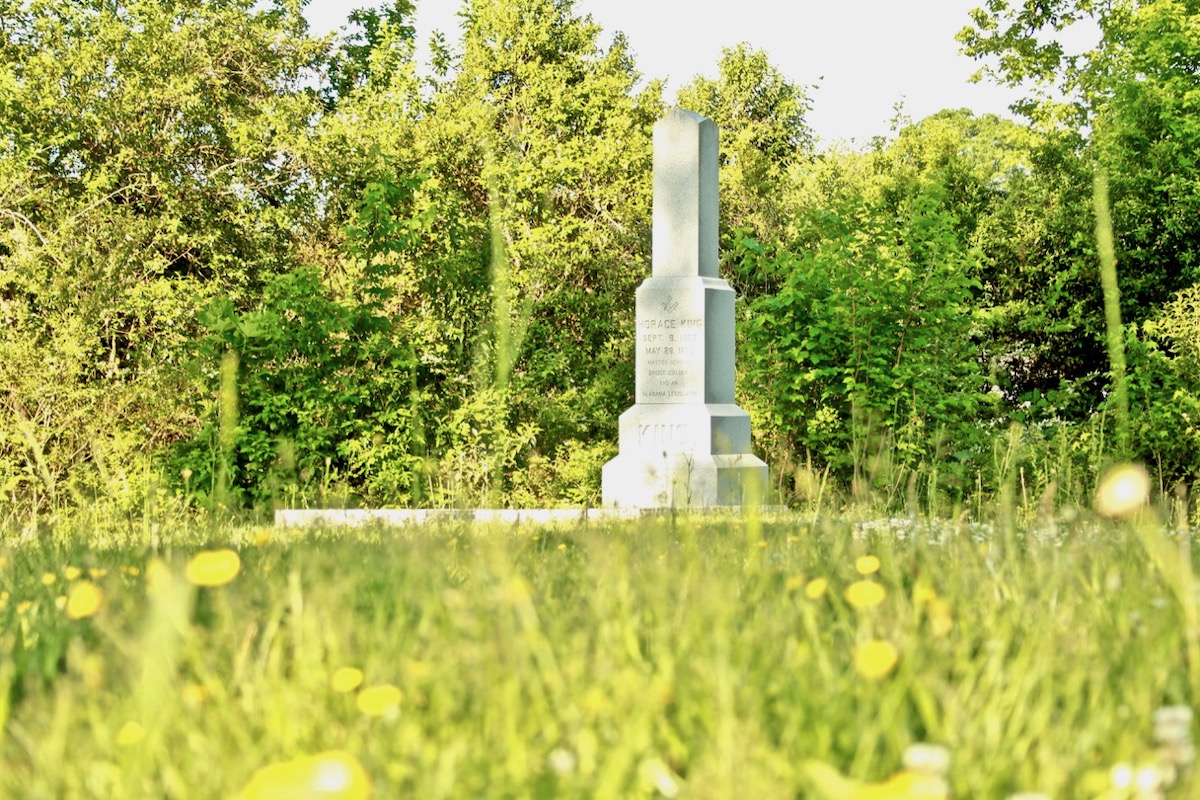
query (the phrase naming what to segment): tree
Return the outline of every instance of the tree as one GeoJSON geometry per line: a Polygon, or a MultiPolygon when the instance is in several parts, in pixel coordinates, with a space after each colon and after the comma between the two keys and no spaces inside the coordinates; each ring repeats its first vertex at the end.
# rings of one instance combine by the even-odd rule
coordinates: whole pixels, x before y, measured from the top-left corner
{"type": "Polygon", "coordinates": [[[638,77],[624,38],[618,35],[606,49],[599,44],[600,30],[590,19],[575,16],[569,0],[476,0],[466,5],[462,56],[447,77],[436,85],[415,142],[429,191],[418,193],[441,220],[458,220],[453,261],[444,250],[426,254],[429,265],[453,263],[453,270],[425,288],[426,300],[441,304],[469,286],[473,305],[446,326],[464,333],[454,361],[453,407],[472,410],[452,428],[443,427],[431,446],[442,454],[442,470],[479,456],[510,460],[500,452],[515,441],[509,431],[531,430],[520,461],[554,460],[581,444],[606,448],[615,436],[615,419],[632,395],[632,291],[648,271],[650,128],[661,112],[658,83],[634,93],[638,77]],[[459,430],[493,430],[489,438],[464,437],[459,430]]]}
{"type": "MultiPolygon", "coordinates": [[[[782,199],[791,168],[813,159],[814,138],[805,118],[812,105],[805,88],[790,81],[769,62],[767,54],[743,44],[722,50],[717,79],[698,77],[678,92],[677,104],[713,119],[720,132],[721,169],[720,174],[722,234],[728,239],[736,231],[763,241],[775,241],[782,235],[787,215],[782,199]]],[[[738,289],[752,291],[748,284],[738,289]]]]}
{"type": "Polygon", "coordinates": [[[1125,346],[1131,369],[1129,379],[1134,455],[1156,465],[1164,482],[1199,475],[1190,420],[1195,415],[1200,389],[1185,343],[1174,334],[1189,327],[1190,295],[1200,277],[1194,243],[1200,235],[1200,172],[1194,156],[1200,141],[1195,109],[1200,92],[1200,5],[1193,0],[1028,0],[1014,4],[992,0],[959,36],[971,56],[994,61],[984,72],[1009,85],[1033,85],[1035,92],[1018,107],[1046,134],[1029,176],[996,215],[988,236],[995,272],[1007,294],[993,330],[1011,365],[1008,387],[1032,405],[1031,416],[1069,425],[1087,420],[1098,430],[1113,405],[1097,275],[1092,204],[1093,175],[1106,175],[1110,193],[1125,346]],[[1072,54],[1063,45],[1073,24],[1093,24],[1099,35],[1094,47],[1072,54]]]}
{"type": "Polygon", "coordinates": [[[0,150],[0,310],[0,381],[6,387],[0,417],[0,462],[11,490],[33,482],[51,499],[67,487],[84,494],[131,486],[135,462],[185,434],[199,385],[181,368],[196,330],[195,311],[218,293],[244,299],[294,260],[293,233],[313,207],[309,181],[297,154],[316,106],[302,79],[321,56],[321,44],[308,39],[298,5],[281,1],[263,9],[249,0],[220,0],[210,3],[146,0],[117,4],[92,0],[4,0],[0,5],[0,150]]]}

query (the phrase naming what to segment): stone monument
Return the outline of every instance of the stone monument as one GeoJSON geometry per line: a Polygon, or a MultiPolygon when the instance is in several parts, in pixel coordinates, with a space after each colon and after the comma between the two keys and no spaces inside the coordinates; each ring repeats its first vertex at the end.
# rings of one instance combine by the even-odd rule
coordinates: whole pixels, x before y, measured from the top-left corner
{"type": "Polygon", "coordinates": [[[750,418],[734,401],[734,291],[718,274],[718,132],[713,120],[676,107],[655,125],[653,139],[653,239],[652,274],[636,291],[636,403],[619,417],[619,455],[602,467],[602,497],[605,508],[701,508],[763,502],[768,483],[768,466],[750,452],[750,418]]]}

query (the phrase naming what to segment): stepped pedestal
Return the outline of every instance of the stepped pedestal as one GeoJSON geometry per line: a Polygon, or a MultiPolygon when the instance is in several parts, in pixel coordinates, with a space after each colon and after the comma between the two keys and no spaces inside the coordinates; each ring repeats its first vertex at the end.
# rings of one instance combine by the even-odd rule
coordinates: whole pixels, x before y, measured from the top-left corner
{"type": "Polygon", "coordinates": [[[730,506],[763,502],[768,484],[768,466],[750,452],[750,418],[734,401],[734,291],[717,274],[717,130],[710,119],[676,108],[654,127],[653,274],[637,290],[636,404],[620,416],[619,455],[603,467],[602,479],[603,504],[607,507],[658,508],[730,506]]]}

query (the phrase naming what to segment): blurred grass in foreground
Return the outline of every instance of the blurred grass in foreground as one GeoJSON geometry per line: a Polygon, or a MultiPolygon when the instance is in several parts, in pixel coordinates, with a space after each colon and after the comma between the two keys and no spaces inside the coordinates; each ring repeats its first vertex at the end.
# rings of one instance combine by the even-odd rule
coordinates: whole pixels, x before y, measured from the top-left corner
{"type": "MultiPolygon", "coordinates": [[[[261,787],[330,768],[345,784],[315,797],[376,798],[927,797],[901,785],[903,752],[919,742],[948,748],[950,797],[1003,798],[1024,790],[1059,798],[1136,797],[1130,785],[1165,762],[1153,739],[1153,714],[1162,707],[1195,705],[1187,664],[1195,599],[1160,572],[1163,553],[1183,553],[1171,534],[1085,516],[1070,525],[1004,533],[950,524],[651,519],[636,524],[505,528],[454,526],[298,534],[247,528],[160,531],[155,548],[79,528],[50,541],[0,546],[0,798],[59,798],[276,796],[261,787]],[[1149,558],[1145,536],[1155,537],[1158,556],[1149,558]]],[[[1190,797],[1195,787],[1185,769],[1165,796],[1190,797]]]]}

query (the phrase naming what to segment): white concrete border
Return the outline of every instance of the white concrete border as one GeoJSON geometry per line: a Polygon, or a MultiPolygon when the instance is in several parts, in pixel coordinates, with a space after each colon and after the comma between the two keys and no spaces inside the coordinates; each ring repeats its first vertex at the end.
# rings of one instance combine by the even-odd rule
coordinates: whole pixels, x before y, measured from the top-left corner
{"type": "MultiPolygon", "coordinates": [[[[274,521],[275,527],[357,527],[375,524],[385,526],[417,525],[444,522],[508,523],[512,524],[527,523],[538,524],[622,520],[677,514],[681,516],[717,516],[738,517],[751,510],[731,506],[695,509],[625,509],[602,508],[528,509],[330,509],[326,510],[282,509],[275,512],[274,521]]],[[[765,506],[754,511],[761,515],[775,514],[785,511],[785,507],[765,506]]]]}

